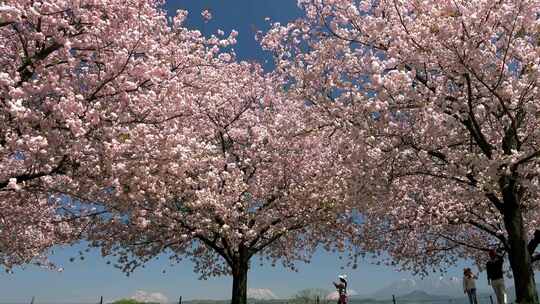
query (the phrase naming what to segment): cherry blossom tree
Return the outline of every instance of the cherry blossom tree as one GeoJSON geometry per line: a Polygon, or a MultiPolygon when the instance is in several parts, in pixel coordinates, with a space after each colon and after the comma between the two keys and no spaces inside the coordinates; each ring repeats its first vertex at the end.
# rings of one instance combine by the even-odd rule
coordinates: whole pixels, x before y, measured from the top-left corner
{"type": "Polygon", "coordinates": [[[263,73],[259,66],[246,63],[227,63],[229,56],[222,53],[223,64],[199,68],[204,77],[178,86],[196,88],[201,94],[172,99],[155,107],[158,113],[183,113],[174,119],[141,122],[125,130],[120,141],[108,144],[107,163],[101,167],[102,187],[112,189],[99,197],[99,202],[108,212],[88,235],[93,245],[101,247],[103,255],[118,255],[117,266],[128,273],[152,259],[166,253],[174,263],[190,258],[203,279],[210,276],[233,275],[232,303],[246,303],[247,281],[251,261],[254,255],[273,264],[281,261],[284,266],[295,270],[295,261],[309,261],[311,254],[319,245],[329,250],[344,251],[352,245],[347,239],[355,232],[355,223],[350,221],[352,210],[345,205],[344,178],[349,172],[342,166],[343,158],[330,144],[331,134],[308,128],[309,115],[302,104],[288,101],[279,88],[280,79],[263,73]]]}
{"type": "Polygon", "coordinates": [[[156,102],[166,94],[167,88],[173,79],[197,76],[196,66],[212,64],[220,46],[234,42],[234,35],[228,38],[212,37],[207,40],[197,31],[188,30],[181,25],[187,13],[182,10],[170,21],[160,7],[162,1],[122,0],[78,1],[72,0],[50,1],[8,0],[0,3],[0,263],[7,268],[32,261],[53,245],[67,243],[79,237],[89,218],[99,212],[80,203],[86,193],[96,192],[96,186],[86,181],[93,177],[99,166],[99,154],[104,148],[101,142],[107,142],[114,130],[123,128],[145,115],[146,105],[156,102]]]}
{"type": "Polygon", "coordinates": [[[275,52],[277,69],[289,77],[290,93],[320,109],[321,116],[342,123],[342,135],[351,138],[349,146],[357,161],[352,165],[357,181],[368,182],[352,188],[365,219],[363,246],[375,252],[387,251],[396,263],[407,269],[421,271],[433,266],[444,267],[455,262],[456,258],[469,257],[486,260],[481,250],[500,245],[508,254],[519,303],[539,303],[534,281],[533,263],[540,258],[536,253],[540,212],[538,190],[540,162],[538,112],[540,55],[540,0],[422,0],[418,1],[406,0],[298,0],[299,5],[306,13],[305,17],[286,25],[274,24],[262,40],[264,47],[275,52]]]}

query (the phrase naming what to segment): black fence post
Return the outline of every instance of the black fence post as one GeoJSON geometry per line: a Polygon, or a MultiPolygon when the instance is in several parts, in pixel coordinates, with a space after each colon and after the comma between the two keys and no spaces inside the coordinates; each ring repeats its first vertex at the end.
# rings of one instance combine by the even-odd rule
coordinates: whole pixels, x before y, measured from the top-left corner
{"type": "Polygon", "coordinates": [[[32,296],[32,298],[30,304],[34,304],[35,298],[35,296],[32,296]]]}
{"type": "Polygon", "coordinates": [[[488,296],[490,297],[490,303],[493,304],[493,300],[492,295],[488,296]]]}
{"type": "Polygon", "coordinates": [[[392,295],[393,304],[396,304],[396,300],[395,295],[392,295]]]}
{"type": "Polygon", "coordinates": [[[317,294],[316,300],[316,304],[320,304],[320,299],[318,295],[317,294]]]}
{"type": "Polygon", "coordinates": [[[103,304],[103,296],[100,296],[100,299],[99,304],[103,304]]]}
{"type": "Polygon", "coordinates": [[[178,304],[182,304],[182,296],[180,296],[178,302],[178,304]]]}

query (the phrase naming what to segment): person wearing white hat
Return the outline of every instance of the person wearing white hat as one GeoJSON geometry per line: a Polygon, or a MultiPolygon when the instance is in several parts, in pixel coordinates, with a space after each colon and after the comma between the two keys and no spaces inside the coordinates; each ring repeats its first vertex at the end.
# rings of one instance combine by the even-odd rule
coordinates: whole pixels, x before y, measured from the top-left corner
{"type": "Polygon", "coordinates": [[[338,276],[339,280],[339,283],[333,282],[333,283],[337,290],[338,294],[338,304],[346,304],[348,299],[347,298],[347,283],[346,278],[348,277],[344,274],[338,276]]]}

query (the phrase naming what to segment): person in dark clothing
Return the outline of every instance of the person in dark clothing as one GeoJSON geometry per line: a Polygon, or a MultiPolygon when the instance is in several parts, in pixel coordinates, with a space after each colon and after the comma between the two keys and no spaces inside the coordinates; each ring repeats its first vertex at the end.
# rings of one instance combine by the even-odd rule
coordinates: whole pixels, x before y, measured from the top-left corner
{"type": "Polygon", "coordinates": [[[502,256],[498,254],[496,250],[492,249],[489,253],[490,260],[486,264],[486,268],[487,274],[488,284],[492,286],[497,299],[497,304],[506,304],[506,292],[505,288],[504,279],[503,265],[504,261],[502,256]]]}
{"type": "Polygon", "coordinates": [[[338,304],[347,304],[347,286],[346,275],[341,275],[337,278],[339,278],[339,283],[333,282],[333,283],[336,288],[338,292],[338,304]]]}

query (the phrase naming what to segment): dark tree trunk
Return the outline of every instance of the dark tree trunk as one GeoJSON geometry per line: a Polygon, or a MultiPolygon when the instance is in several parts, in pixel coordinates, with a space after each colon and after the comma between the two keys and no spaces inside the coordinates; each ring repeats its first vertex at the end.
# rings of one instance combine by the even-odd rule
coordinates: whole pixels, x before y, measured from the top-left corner
{"type": "Polygon", "coordinates": [[[247,289],[248,265],[248,259],[244,257],[240,257],[242,258],[237,259],[234,265],[232,270],[233,280],[233,284],[232,297],[231,304],[247,304],[247,289]]]}
{"type": "Polygon", "coordinates": [[[246,261],[245,265],[237,265],[233,271],[233,284],[232,297],[231,304],[247,304],[247,283],[248,265],[246,261]]]}
{"type": "Polygon", "coordinates": [[[519,198],[516,194],[515,187],[508,187],[513,189],[511,190],[507,188],[503,190],[504,203],[503,212],[504,223],[508,234],[508,254],[511,268],[513,273],[516,296],[516,303],[523,304],[539,304],[538,297],[535,284],[534,273],[532,266],[532,260],[528,249],[527,238],[527,232],[524,227],[522,213],[519,204],[519,198]]]}

